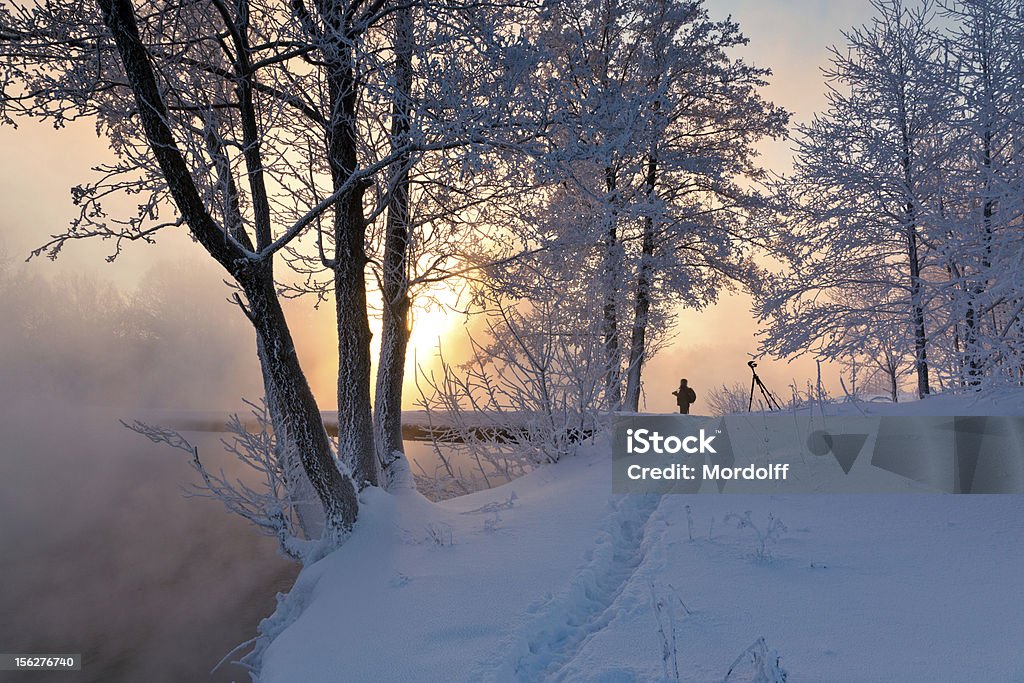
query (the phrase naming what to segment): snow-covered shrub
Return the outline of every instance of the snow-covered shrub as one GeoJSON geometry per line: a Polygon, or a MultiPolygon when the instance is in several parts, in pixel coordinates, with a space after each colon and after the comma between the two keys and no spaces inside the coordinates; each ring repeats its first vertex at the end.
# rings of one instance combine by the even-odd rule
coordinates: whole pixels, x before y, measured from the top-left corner
{"type": "MultiPolygon", "coordinates": [[[[837,400],[819,384],[817,386],[812,380],[807,380],[802,390],[795,382],[789,385],[790,393],[790,398],[784,405],[785,409],[792,411],[805,409],[825,412],[827,406],[834,404],[837,400]]],[[[755,398],[755,405],[758,403],[755,398]]]]}
{"type": "Polygon", "coordinates": [[[420,407],[425,411],[440,465],[434,473],[419,471],[420,490],[477,490],[508,481],[537,467],[575,455],[582,444],[603,426],[604,420],[598,409],[604,374],[599,337],[578,305],[562,299],[568,295],[555,292],[545,299],[512,303],[497,295],[486,299],[486,344],[470,337],[471,359],[458,367],[441,356],[439,373],[419,373],[420,407]],[[468,469],[456,466],[458,461],[472,463],[468,469]]]}
{"type": "Polygon", "coordinates": [[[719,387],[712,387],[706,393],[705,400],[709,409],[710,414],[719,416],[747,412],[750,394],[748,385],[738,382],[730,386],[723,384],[719,387]]]}

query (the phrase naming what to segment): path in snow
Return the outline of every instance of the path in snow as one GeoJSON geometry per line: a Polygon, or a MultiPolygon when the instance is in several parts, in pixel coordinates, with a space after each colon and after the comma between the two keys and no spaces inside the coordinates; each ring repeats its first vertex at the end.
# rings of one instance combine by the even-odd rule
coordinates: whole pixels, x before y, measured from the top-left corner
{"type": "Polygon", "coordinates": [[[527,619],[516,630],[511,641],[503,648],[508,654],[498,660],[497,669],[482,674],[483,680],[558,680],[589,639],[608,625],[617,612],[613,605],[642,562],[646,548],[645,540],[649,522],[663,498],[657,495],[631,495],[613,499],[612,504],[616,506],[603,522],[603,530],[587,553],[584,562],[570,578],[568,586],[560,595],[530,607],[527,619]]]}

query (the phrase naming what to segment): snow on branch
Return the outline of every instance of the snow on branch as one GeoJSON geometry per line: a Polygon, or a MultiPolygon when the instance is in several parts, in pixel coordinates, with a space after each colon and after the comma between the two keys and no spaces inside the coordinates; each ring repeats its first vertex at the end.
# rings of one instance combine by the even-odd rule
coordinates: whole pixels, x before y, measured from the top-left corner
{"type": "Polygon", "coordinates": [[[245,479],[228,475],[223,468],[212,470],[200,458],[199,449],[178,431],[137,421],[121,422],[124,426],[156,443],[161,443],[189,454],[189,464],[199,476],[201,483],[194,484],[186,491],[186,495],[219,500],[228,512],[243,517],[265,534],[277,537],[281,553],[296,561],[305,561],[312,543],[300,538],[295,511],[296,501],[289,499],[285,475],[275,453],[275,440],[265,399],[259,403],[244,400],[250,409],[250,415],[257,428],[251,432],[238,414],[231,415],[225,429],[232,437],[220,440],[226,451],[250,473],[253,484],[247,483],[245,479]]]}

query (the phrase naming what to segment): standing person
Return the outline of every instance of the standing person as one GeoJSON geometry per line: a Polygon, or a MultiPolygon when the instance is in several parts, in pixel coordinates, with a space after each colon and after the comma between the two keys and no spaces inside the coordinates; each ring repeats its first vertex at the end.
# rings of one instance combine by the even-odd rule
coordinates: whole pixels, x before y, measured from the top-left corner
{"type": "Polygon", "coordinates": [[[688,386],[688,380],[684,378],[680,380],[679,389],[671,393],[676,396],[676,400],[680,414],[689,414],[690,405],[696,401],[696,395],[694,390],[688,386]]]}

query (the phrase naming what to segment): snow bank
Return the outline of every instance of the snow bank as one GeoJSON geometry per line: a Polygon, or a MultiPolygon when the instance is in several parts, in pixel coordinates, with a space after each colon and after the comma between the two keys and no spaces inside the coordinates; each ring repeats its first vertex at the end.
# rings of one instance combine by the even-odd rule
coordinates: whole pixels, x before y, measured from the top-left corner
{"type": "MultiPolygon", "coordinates": [[[[956,395],[952,394],[938,394],[929,396],[922,400],[901,398],[899,403],[892,403],[887,400],[861,401],[861,400],[825,404],[826,414],[885,416],[910,416],[917,415],[940,416],[1024,416],[1024,391],[1017,389],[995,389],[981,392],[956,395]]],[[[802,413],[819,411],[818,404],[801,409],[802,413]]]]}
{"type": "MultiPolygon", "coordinates": [[[[676,680],[721,681],[735,662],[737,669],[728,681],[765,680],[764,675],[739,668],[782,666],[792,681],[1024,681],[1024,615],[1020,574],[1024,561],[1024,507],[1019,496],[824,495],[764,496],[612,496],[608,445],[494,489],[434,505],[412,491],[394,495],[370,492],[356,532],[345,546],[306,570],[265,627],[268,644],[262,655],[262,681],[625,681],[676,680]],[[772,514],[786,529],[761,548],[755,528],[735,524],[746,514],[762,530],[772,514]]],[[[972,406],[961,399],[933,399],[922,403],[870,408],[911,410],[944,406],[961,415],[972,406]]],[[[1007,395],[974,407],[991,415],[992,405],[1022,405],[1024,397],[1007,395]]]]}

